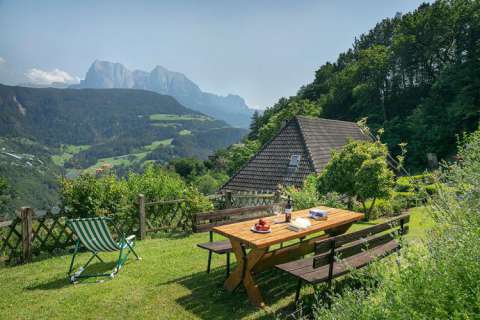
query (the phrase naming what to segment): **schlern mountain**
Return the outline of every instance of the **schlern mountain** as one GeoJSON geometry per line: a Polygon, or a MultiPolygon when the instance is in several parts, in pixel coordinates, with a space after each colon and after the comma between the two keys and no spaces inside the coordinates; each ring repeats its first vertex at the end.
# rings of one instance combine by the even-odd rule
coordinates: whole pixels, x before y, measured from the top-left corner
{"type": "Polygon", "coordinates": [[[82,80],[80,84],[72,85],[71,88],[127,88],[148,90],[167,95],[171,95],[183,105],[193,110],[199,111],[205,114],[224,121],[235,127],[248,128],[253,111],[246,104],[243,98],[237,95],[220,96],[215,94],[204,92],[200,89],[198,85],[181,73],[168,70],[161,66],[157,66],[150,72],[139,70],[132,71],[128,69],[122,64],[105,61],[95,60],[86,74],[85,80],[82,80]]]}

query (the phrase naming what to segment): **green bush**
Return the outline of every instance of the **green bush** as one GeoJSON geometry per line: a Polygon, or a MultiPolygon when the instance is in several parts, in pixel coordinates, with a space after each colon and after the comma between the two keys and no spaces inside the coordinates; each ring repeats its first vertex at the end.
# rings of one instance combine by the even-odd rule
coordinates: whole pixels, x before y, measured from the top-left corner
{"type": "Polygon", "coordinates": [[[4,178],[0,177],[0,220],[4,217],[9,217],[9,213],[14,212],[14,207],[12,201],[14,197],[14,192],[7,182],[4,178]]]}
{"type": "Polygon", "coordinates": [[[394,188],[396,197],[401,201],[405,202],[408,207],[414,206],[418,205],[418,203],[426,201],[428,198],[436,193],[438,183],[435,179],[434,175],[430,173],[426,173],[418,175],[410,176],[406,176],[400,177],[396,180],[394,188]]]}
{"type": "Polygon", "coordinates": [[[394,190],[400,192],[413,192],[414,190],[415,189],[411,178],[407,176],[404,176],[400,177],[396,180],[394,190]]]}
{"type": "Polygon", "coordinates": [[[439,178],[444,183],[436,184],[437,192],[430,201],[429,211],[435,222],[432,231],[428,232],[424,242],[404,243],[398,265],[395,259],[385,259],[357,275],[362,282],[361,290],[347,289],[340,295],[333,297],[329,307],[319,302],[314,308],[314,318],[321,319],[477,319],[480,311],[480,241],[480,183],[480,130],[464,139],[464,145],[459,147],[459,157],[461,161],[448,167],[441,172],[439,178]],[[362,273],[369,276],[363,278],[362,273]]]}
{"type": "Polygon", "coordinates": [[[164,224],[167,219],[173,224],[181,223],[186,225],[178,226],[186,228],[192,223],[189,219],[192,213],[210,210],[213,204],[193,186],[189,186],[181,179],[179,175],[157,166],[149,165],[143,174],[130,173],[127,178],[118,178],[110,174],[98,177],[86,174],[72,180],[63,180],[61,184],[61,193],[62,203],[69,217],[112,216],[119,226],[135,226],[138,221],[138,195],[143,194],[147,202],[164,200],[185,199],[178,212],[183,212],[182,219],[172,216],[173,208],[169,205],[153,207],[155,217],[151,223],[164,224]]]}
{"type": "Polygon", "coordinates": [[[83,218],[88,217],[109,215],[118,212],[120,208],[127,203],[124,195],[128,193],[128,189],[124,181],[118,180],[112,175],[107,175],[97,179],[94,175],[84,174],[73,180],[63,179],[61,185],[61,193],[62,203],[70,217],[78,217],[83,218]]]}
{"type": "Polygon", "coordinates": [[[388,152],[386,146],[379,142],[359,141],[351,141],[341,149],[343,150],[333,152],[332,157],[320,175],[318,181],[319,193],[335,192],[346,195],[352,198],[355,197],[362,205],[366,220],[369,220],[371,212],[375,205],[377,199],[390,197],[393,186],[393,173],[388,167],[386,159],[388,152]]]}
{"type": "Polygon", "coordinates": [[[393,197],[394,201],[399,202],[399,205],[403,208],[409,208],[414,207],[418,205],[418,197],[416,193],[414,192],[394,192],[393,197]]]}
{"type": "Polygon", "coordinates": [[[202,175],[205,171],[205,167],[203,161],[199,160],[195,158],[181,158],[170,161],[170,163],[178,174],[188,181],[192,179],[196,176],[202,175]]]}
{"type": "Polygon", "coordinates": [[[316,175],[309,175],[305,180],[302,188],[297,188],[293,186],[289,186],[285,188],[281,189],[282,195],[284,197],[290,196],[293,202],[294,208],[296,210],[300,210],[310,208],[321,205],[339,208],[344,207],[344,204],[340,201],[340,197],[337,193],[319,194],[317,187],[318,182],[316,175]]]}
{"type": "MultiPolygon", "coordinates": [[[[385,216],[392,216],[397,215],[403,211],[406,207],[406,204],[400,199],[398,199],[395,195],[388,199],[377,199],[375,205],[370,214],[370,219],[376,219],[385,216]]],[[[367,205],[371,205],[369,202],[367,205]]],[[[369,200],[368,202],[373,201],[369,200]]],[[[359,209],[361,208],[357,208],[357,210],[359,209]]]]}
{"type": "Polygon", "coordinates": [[[205,195],[210,195],[216,193],[222,185],[224,183],[228,180],[228,176],[226,174],[209,172],[205,174],[196,178],[195,179],[192,184],[202,193],[205,195]]]}

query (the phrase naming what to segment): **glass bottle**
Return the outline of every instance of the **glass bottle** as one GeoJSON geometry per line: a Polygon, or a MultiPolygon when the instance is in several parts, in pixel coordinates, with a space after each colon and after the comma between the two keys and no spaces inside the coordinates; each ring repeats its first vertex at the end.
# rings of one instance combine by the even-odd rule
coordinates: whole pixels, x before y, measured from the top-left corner
{"type": "Polygon", "coordinates": [[[291,196],[288,196],[287,205],[286,203],[285,210],[285,220],[287,223],[291,221],[291,216],[293,209],[292,201],[290,197],[291,196]]]}

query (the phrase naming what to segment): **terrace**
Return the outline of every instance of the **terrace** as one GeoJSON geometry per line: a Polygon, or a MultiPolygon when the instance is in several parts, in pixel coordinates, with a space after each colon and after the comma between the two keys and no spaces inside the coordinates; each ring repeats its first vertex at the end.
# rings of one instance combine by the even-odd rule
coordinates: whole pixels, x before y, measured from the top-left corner
{"type": "MultiPolygon", "coordinates": [[[[2,290],[0,309],[3,319],[74,318],[116,318],[120,315],[127,318],[190,319],[215,319],[234,318],[256,319],[285,318],[295,312],[294,300],[296,280],[276,270],[272,270],[261,274],[257,279],[267,302],[267,307],[260,309],[251,305],[243,288],[228,294],[223,288],[223,282],[225,278],[225,263],[223,257],[213,257],[211,274],[205,273],[206,261],[206,252],[197,248],[196,244],[207,241],[208,233],[156,233],[149,239],[137,242],[137,250],[144,260],[129,259],[125,267],[116,278],[99,283],[92,279],[83,281],[76,285],[71,285],[65,275],[71,255],[61,254],[54,256],[40,255],[35,257],[31,263],[10,267],[4,266],[0,267],[0,286],[2,290]]],[[[431,223],[423,208],[413,208],[411,218],[409,240],[422,238],[431,223]]],[[[313,287],[305,286],[302,293],[304,302],[313,299],[313,287]]],[[[113,269],[113,264],[94,263],[90,268],[97,271],[113,269]]],[[[383,221],[376,220],[368,223],[363,222],[355,223],[349,232],[383,221]]],[[[104,261],[114,261],[115,254],[103,254],[104,261]]],[[[85,262],[90,255],[83,253],[79,255],[80,262],[85,262]]]]}

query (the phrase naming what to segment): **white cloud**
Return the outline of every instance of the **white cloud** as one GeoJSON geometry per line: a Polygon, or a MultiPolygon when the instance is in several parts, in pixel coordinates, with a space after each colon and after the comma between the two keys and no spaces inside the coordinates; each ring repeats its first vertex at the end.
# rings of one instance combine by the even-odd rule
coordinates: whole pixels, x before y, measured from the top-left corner
{"type": "Polygon", "coordinates": [[[33,68],[28,70],[25,74],[29,81],[35,84],[44,85],[51,84],[55,82],[60,83],[79,83],[79,78],[71,75],[65,71],[58,69],[57,68],[51,71],[47,71],[39,69],[33,68]]]}
{"type": "Polygon", "coordinates": [[[6,60],[4,58],[0,57],[0,65],[3,64],[7,63],[6,62],[6,60]]]}

